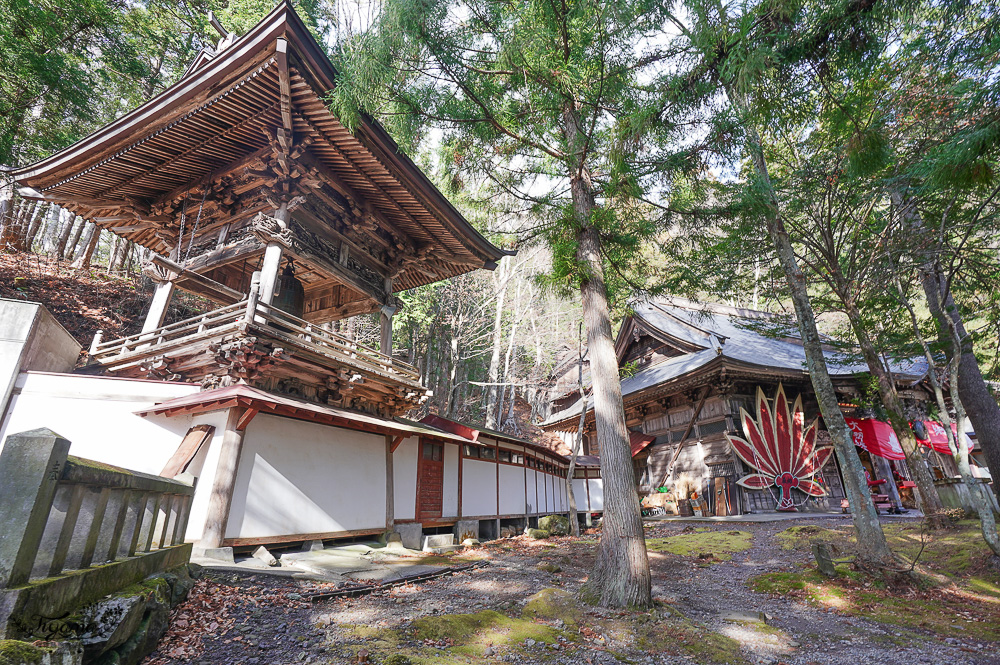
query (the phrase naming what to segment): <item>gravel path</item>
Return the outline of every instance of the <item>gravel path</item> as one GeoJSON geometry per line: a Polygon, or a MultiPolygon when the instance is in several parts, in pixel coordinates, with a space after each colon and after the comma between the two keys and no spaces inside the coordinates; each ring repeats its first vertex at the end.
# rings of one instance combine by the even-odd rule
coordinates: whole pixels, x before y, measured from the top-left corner
{"type": "MultiPolygon", "coordinates": [[[[652,665],[720,661],[693,650],[670,655],[644,653],[638,646],[634,631],[606,629],[602,635],[588,634],[552,646],[539,643],[504,645],[473,653],[444,642],[435,645],[415,640],[409,630],[413,621],[421,617],[494,611],[518,617],[527,598],[541,589],[557,586],[574,593],[584,581],[591,564],[596,536],[578,540],[531,541],[525,538],[494,541],[469,554],[486,558],[490,565],[426,582],[393,587],[366,596],[308,602],[308,594],[334,587],[253,574],[207,572],[196,593],[179,611],[189,613],[181,629],[176,628],[145,665],[205,664],[292,665],[299,663],[359,663],[358,651],[371,649],[373,663],[383,663],[387,644],[399,651],[416,649],[440,663],[555,663],[596,665],[626,662],[652,665]],[[212,615],[197,615],[197,603],[224,595],[228,614],[210,631],[212,615]],[[560,569],[554,573],[537,568],[546,564],[560,569]]],[[[782,549],[772,535],[796,524],[816,523],[801,520],[766,523],[700,524],[696,527],[720,531],[742,530],[753,533],[752,549],[734,555],[732,560],[708,565],[694,557],[650,552],[655,597],[687,617],[696,640],[714,632],[739,641],[741,657],[754,664],[821,665],[905,665],[947,663],[951,665],[1000,665],[997,644],[978,641],[973,633],[961,641],[946,642],[928,634],[826,611],[795,600],[755,593],[746,586],[747,580],[762,573],[789,570],[809,557],[803,552],[782,549]],[[766,612],[767,624],[733,619],[766,612]]],[[[623,614],[587,608],[580,625],[607,626],[625,621],[623,614]]],[[[692,526],[672,521],[650,529],[649,537],[670,536],[692,526]]]]}

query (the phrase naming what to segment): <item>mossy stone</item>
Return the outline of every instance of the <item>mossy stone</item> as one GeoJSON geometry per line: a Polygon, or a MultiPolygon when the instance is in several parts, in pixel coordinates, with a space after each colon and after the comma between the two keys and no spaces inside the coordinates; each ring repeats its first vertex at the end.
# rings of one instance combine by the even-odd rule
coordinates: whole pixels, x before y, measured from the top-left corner
{"type": "Polygon", "coordinates": [[[53,652],[56,649],[48,647],[36,646],[30,643],[17,640],[0,640],[0,665],[36,665],[44,662],[45,657],[53,652]]]}
{"type": "Polygon", "coordinates": [[[526,531],[526,535],[530,538],[540,540],[549,538],[551,534],[543,529],[529,528],[526,531]]]}
{"type": "Polygon", "coordinates": [[[542,530],[547,531],[552,535],[557,536],[564,536],[569,534],[570,530],[569,525],[569,521],[566,517],[559,515],[548,515],[538,519],[538,528],[542,530]]]}

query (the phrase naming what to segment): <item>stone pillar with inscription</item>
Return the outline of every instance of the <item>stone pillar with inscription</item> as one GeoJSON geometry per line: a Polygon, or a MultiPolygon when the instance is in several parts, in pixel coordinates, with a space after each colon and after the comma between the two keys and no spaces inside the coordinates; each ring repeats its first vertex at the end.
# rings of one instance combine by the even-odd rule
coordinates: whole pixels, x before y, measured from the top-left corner
{"type": "Polygon", "coordinates": [[[70,442],[50,430],[42,428],[8,436],[0,456],[0,560],[0,589],[20,586],[27,583],[42,539],[58,481],[67,458],[70,442]]]}

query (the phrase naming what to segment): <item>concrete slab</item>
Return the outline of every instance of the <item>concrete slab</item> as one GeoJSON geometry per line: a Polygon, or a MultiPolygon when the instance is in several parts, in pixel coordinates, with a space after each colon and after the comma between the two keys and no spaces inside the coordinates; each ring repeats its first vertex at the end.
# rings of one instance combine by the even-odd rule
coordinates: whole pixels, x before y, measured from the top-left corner
{"type": "Polygon", "coordinates": [[[218,562],[230,564],[235,564],[233,547],[205,548],[195,546],[192,552],[192,561],[204,565],[209,565],[213,562],[218,562]]]}
{"type": "Polygon", "coordinates": [[[439,534],[427,535],[422,538],[421,549],[425,552],[429,552],[435,549],[453,546],[455,543],[455,537],[453,533],[446,534],[439,534]]]}

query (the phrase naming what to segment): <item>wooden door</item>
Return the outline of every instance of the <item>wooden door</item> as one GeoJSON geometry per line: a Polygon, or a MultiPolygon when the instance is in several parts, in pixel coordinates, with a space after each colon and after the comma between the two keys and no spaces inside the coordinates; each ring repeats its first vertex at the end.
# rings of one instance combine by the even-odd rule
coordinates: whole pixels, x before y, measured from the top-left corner
{"type": "Polygon", "coordinates": [[[418,475],[416,505],[416,521],[441,518],[442,514],[443,482],[444,471],[443,454],[443,444],[420,438],[420,453],[418,461],[418,475]]]}

